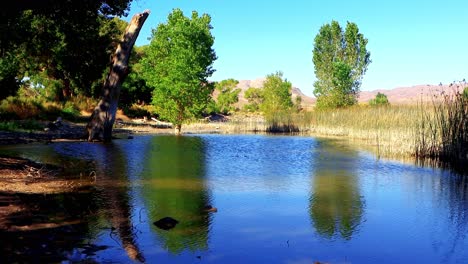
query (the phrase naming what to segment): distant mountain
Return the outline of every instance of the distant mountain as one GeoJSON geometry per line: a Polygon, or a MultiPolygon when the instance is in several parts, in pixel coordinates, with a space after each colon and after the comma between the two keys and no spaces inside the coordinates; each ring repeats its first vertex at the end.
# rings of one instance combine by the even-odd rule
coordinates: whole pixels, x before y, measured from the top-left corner
{"type": "MultiPolygon", "coordinates": [[[[422,101],[427,102],[435,100],[440,100],[442,93],[451,95],[458,91],[458,92],[462,92],[464,88],[468,86],[468,82],[462,82],[457,84],[441,85],[432,85],[428,84],[424,85],[418,85],[406,87],[399,87],[391,89],[381,89],[370,91],[361,91],[358,99],[359,103],[365,103],[374,98],[379,92],[385,94],[391,104],[415,104],[422,101]]],[[[267,79],[263,78],[259,78],[254,80],[240,80],[237,87],[241,89],[238,106],[241,107],[249,102],[244,97],[245,92],[249,87],[259,88],[263,87],[263,83],[267,79]]],[[[299,88],[293,86],[292,91],[292,96],[293,100],[298,96],[302,96],[302,106],[305,108],[310,108],[316,103],[316,98],[305,95],[299,88]]]]}
{"type": "Polygon", "coordinates": [[[407,87],[400,87],[392,89],[382,89],[371,91],[361,91],[359,97],[358,101],[361,103],[365,103],[372,99],[376,96],[378,92],[385,94],[391,104],[414,104],[418,102],[425,101],[439,100],[442,93],[452,95],[456,92],[461,92],[464,88],[468,86],[468,83],[459,83],[461,84],[439,85],[432,85],[428,84],[424,85],[418,85],[407,87]]]}

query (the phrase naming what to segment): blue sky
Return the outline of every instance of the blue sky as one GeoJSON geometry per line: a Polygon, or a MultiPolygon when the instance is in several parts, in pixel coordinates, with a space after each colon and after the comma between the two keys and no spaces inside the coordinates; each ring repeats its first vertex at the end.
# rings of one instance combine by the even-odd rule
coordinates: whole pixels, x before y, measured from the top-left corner
{"type": "Polygon", "coordinates": [[[360,30],[369,41],[368,46],[372,61],[364,78],[361,90],[389,89],[401,86],[447,83],[468,78],[468,0],[413,0],[374,1],[366,0],[323,0],[319,1],[309,0],[270,1],[240,0],[235,1],[219,0],[183,0],[163,1],[135,0],[132,4],[127,21],[135,13],[150,9],[151,13],[142,30],[136,44],[141,45],[148,44],[152,29],[160,23],[164,23],[173,8],[181,8],[186,16],[190,15],[192,10],[208,14],[212,17],[213,35],[215,39],[214,48],[219,59],[214,64],[216,71],[210,79],[214,81],[230,78],[241,80],[258,78],[281,70],[286,78],[308,95],[312,95],[315,78],[312,60],[313,39],[323,24],[336,20],[343,26],[349,21],[357,24],[360,30]]]}

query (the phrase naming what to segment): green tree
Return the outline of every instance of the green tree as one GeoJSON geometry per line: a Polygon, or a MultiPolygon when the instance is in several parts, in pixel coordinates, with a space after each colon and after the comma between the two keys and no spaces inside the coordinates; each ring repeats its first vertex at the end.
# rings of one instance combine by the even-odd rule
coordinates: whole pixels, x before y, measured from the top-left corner
{"type": "Polygon", "coordinates": [[[315,68],[315,73],[317,80],[314,84],[314,94],[317,98],[317,107],[322,108],[332,108],[349,106],[356,103],[363,76],[365,73],[370,62],[370,54],[366,48],[368,41],[359,31],[358,26],[354,23],[348,22],[345,30],[342,29],[338,22],[332,20],[331,24],[326,24],[322,26],[314,41],[313,57],[313,61],[315,68]]]}
{"type": "Polygon", "coordinates": [[[292,84],[285,79],[283,81],[283,73],[277,72],[278,73],[268,75],[263,85],[263,100],[260,106],[260,108],[266,117],[274,115],[280,112],[289,111],[293,106],[292,97],[291,99],[292,84]]]}
{"type": "Polygon", "coordinates": [[[0,100],[1,100],[11,95],[14,95],[17,90],[19,86],[20,82],[17,77],[17,73],[19,69],[19,61],[14,54],[8,53],[1,57],[0,58],[0,100]]]}
{"type": "Polygon", "coordinates": [[[183,123],[188,119],[199,116],[210,101],[214,86],[207,80],[214,72],[212,65],[216,59],[216,55],[213,49],[214,38],[211,34],[211,17],[205,13],[200,18],[197,12],[193,10],[191,18],[185,17],[181,9],[174,9],[168,17],[167,23],[161,24],[153,31],[152,38],[145,57],[142,61],[144,67],[143,76],[149,86],[154,87],[153,102],[157,112],[161,117],[173,123],[176,127],[176,133],[179,134],[183,123]]]}
{"type": "Polygon", "coordinates": [[[248,102],[249,103],[244,106],[244,110],[250,112],[254,112],[259,111],[259,110],[264,98],[263,95],[263,90],[259,88],[251,87],[245,91],[244,96],[248,101],[248,102]]]}
{"type": "Polygon", "coordinates": [[[241,90],[240,88],[236,88],[239,82],[234,79],[226,79],[228,80],[223,80],[215,84],[215,89],[219,92],[216,101],[216,105],[218,110],[223,114],[227,114],[235,110],[234,104],[240,101],[238,97],[241,90]]]}
{"type": "Polygon", "coordinates": [[[18,83],[12,80],[21,80],[24,76],[46,78],[60,81],[60,94],[66,97],[79,92],[90,94],[92,87],[101,82],[102,73],[109,62],[109,55],[113,48],[112,43],[122,36],[118,25],[126,22],[114,20],[113,16],[126,15],[130,5],[130,0],[118,0],[84,1],[73,0],[67,1],[46,0],[38,1],[19,1],[5,7],[1,10],[0,27],[0,60],[9,60],[14,67],[6,69],[0,69],[0,80],[9,84],[1,87],[0,99],[10,94],[18,88],[18,83]],[[13,76],[12,69],[16,69],[13,76]]]}
{"type": "Polygon", "coordinates": [[[125,81],[122,85],[120,105],[128,107],[135,103],[145,103],[143,104],[151,103],[152,93],[152,88],[147,85],[146,82],[142,76],[144,67],[143,69],[142,59],[145,57],[147,46],[140,47],[134,47],[130,58],[129,69],[130,67],[129,74],[125,81]]]}
{"type": "Polygon", "coordinates": [[[389,102],[387,96],[385,94],[378,92],[378,93],[375,98],[370,100],[369,103],[369,105],[374,106],[382,106],[389,105],[389,102]]]}
{"type": "Polygon", "coordinates": [[[465,87],[463,91],[463,97],[466,99],[468,99],[468,87],[465,87]]]}
{"type": "Polygon", "coordinates": [[[299,96],[296,96],[294,104],[294,106],[297,112],[300,112],[302,109],[302,97],[298,95],[299,96]]]}

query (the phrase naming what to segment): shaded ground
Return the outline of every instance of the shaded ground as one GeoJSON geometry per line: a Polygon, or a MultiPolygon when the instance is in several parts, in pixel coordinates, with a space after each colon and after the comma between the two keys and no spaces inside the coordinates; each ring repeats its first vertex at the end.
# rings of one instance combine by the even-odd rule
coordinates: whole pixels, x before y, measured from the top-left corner
{"type": "Polygon", "coordinates": [[[69,176],[63,176],[64,169],[59,167],[46,164],[41,164],[25,159],[14,157],[10,157],[0,156],[0,192],[11,193],[48,193],[46,194],[57,193],[70,192],[82,187],[92,184],[93,179],[92,176],[86,175],[80,178],[79,175],[69,176]]]}
{"type": "MultiPolygon", "coordinates": [[[[36,142],[50,142],[64,140],[86,140],[85,124],[80,124],[63,121],[58,125],[51,123],[44,123],[44,130],[40,131],[23,132],[13,131],[0,131],[0,145],[21,144],[31,143],[36,142]]],[[[131,132],[131,130],[125,129],[120,129],[116,128],[118,129],[114,129],[114,135],[129,133],[131,132]]]]}

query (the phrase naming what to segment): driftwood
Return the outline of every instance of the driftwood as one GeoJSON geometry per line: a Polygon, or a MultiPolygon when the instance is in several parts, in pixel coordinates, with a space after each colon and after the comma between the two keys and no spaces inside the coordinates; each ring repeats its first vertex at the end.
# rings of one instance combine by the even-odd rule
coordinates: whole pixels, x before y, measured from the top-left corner
{"type": "Polygon", "coordinates": [[[145,10],[144,12],[134,15],[131,21],[127,27],[125,33],[112,58],[112,63],[110,70],[103,87],[103,94],[100,101],[94,110],[87,126],[88,141],[94,141],[94,140],[107,142],[111,141],[112,135],[112,129],[115,121],[121,86],[128,73],[128,64],[131,51],[142,27],[149,14],[149,10],[145,10]]]}

